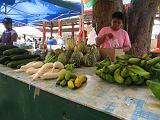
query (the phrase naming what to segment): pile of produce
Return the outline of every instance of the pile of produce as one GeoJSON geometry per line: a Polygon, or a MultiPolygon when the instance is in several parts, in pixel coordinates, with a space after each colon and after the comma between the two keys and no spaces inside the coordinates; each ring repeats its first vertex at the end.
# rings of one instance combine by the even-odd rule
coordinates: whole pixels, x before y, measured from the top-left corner
{"type": "Polygon", "coordinates": [[[27,50],[19,48],[15,46],[9,45],[0,45],[0,63],[4,65],[7,65],[8,67],[15,68],[19,68],[19,67],[32,61],[36,61],[40,59],[39,55],[34,55],[27,51],[27,50]]]}
{"type": "Polygon", "coordinates": [[[72,89],[79,88],[83,85],[83,82],[84,84],[87,80],[87,77],[84,75],[76,75],[71,72],[71,71],[63,69],[65,70],[61,71],[59,77],[57,78],[56,85],[59,85],[63,87],[68,86],[68,88],[72,89]]]}
{"type": "Polygon", "coordinates": [[[50,80],[57,79],[56,85],[59,85],[63,87],[66,86],[68,86],[68,88],[73,89],[81,87],[83,83],[85,83],[87,81],[87,77],[84,75],[78,75],[78,76],[72,73],[75,67],[75,65],[73,64],[68,64],[64,66],[61,62],[57,61],[53,63],[45,63],[41,61],[34,61],[20,67],[20,68],[14,71],[19,72],[23,72],[31,76],[32,78],[32,80],[42,79],[43,80],[50,80]]]}
{"type": "Polygon", "coordinates": [[[97,68],[96,73],[99,77],[111,83],[115,83],[127,85],[142,85],[146,84],[146,81],[150,79],[152,79],[151,78],[155,72],[155,71],[159,72],[160,70],[160,57],[150,58],[149,57],[146,53],[142,58],[138,58],[133,56],[128,55],[118,56],[115,63],[111,63],[109,59],[104,60],[96,64],[97,68]]]}
{"type": "Polygon", "coordinates": [[[33,81],[34,80],[40,79],[45,80],[54,79],[58,78],[60,71],[64,69],[64,65],[63,64],[59,62],[49,63],[45,63],[41,61],[34,61],[20,67],[20,68],[14,71],[19,72],[23,72],[29,75],[31,75],[33,81]]]}
{"type": "MultiPolygon", "coordinates": [[[[75,67],[86,66],[88,67],[95,66],[95,63],[100,60],[100,54],[98,49],[94,46],[85,46],[83,42],[81,42],[79,43],[73,47],[73,43],[72,46],[68,45],[67,46],[66,48],[63,48],[49,51],[46,56],[44,61],[45,63],[58,61],[64,64],[64,65],[69,64],[75,64],[75,67]]],[[[70,40],[69,40],[70,42],[69,43],[72,41],[70,40]]]]}

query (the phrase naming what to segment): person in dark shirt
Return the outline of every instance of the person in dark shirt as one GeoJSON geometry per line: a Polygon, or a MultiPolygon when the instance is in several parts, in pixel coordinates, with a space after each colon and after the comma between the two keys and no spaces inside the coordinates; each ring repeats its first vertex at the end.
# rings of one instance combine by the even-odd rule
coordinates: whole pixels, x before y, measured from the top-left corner
{"type": "Polygon", "coordinates": [[[3,33],[0,39],[0,43],[6,45],[13,45],[13,42],[16,42],[18,38],[18,36],[15,30],[12,29],[12,19],[10,18],[4,18],[3,22],[3,26],[4,25],[6,29],[3,33]]]}

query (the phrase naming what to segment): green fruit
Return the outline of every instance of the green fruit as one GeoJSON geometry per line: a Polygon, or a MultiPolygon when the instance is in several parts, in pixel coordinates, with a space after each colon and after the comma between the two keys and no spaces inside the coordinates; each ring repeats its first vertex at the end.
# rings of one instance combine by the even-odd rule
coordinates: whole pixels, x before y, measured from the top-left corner
{"type": "Polygon", "coordinates": [[[83,56],[82,52],[73,52],[73,53],[69,61],[70,64],[75,64],[75,67],[80,67],[83,56]]]}
{"type": "Polygon", "coordinates": [[[120,70],[122,69],[118,68],[114,73],[114,77],[115,81],[119,84],[123,84],[124,83],[124,79],[123,78],[120,74],[120,70]]]}
{"type": "Polygon", "coordinates": [[[117,61],[122,60],[127,60],[133,56],[127,55],[120,55],[122,56],[117,56],[116,59],[117,61]]]}
{"type": "Polygon", "coordinates": [[[102,72],[103,74],[103,70],[101,69],[97,70],[96,71],[96,75],[100,76],[101,74],[102,72]]]}
{"type": "Polygon", "coordinates": [[[73,75],[72,73],[70,78],[72,79],[76,79],[78,77],[74,74],[73,75]]]}
{"type": "Polygon", "coordinates": [[[59,85],[61,81],[65,79],[65,77],[66,71],[64,72],[62,72],[57,79],[56,84],[58,84],[59,85]]]}
{"type": "Polygon", "coordinates": [[[67,63],[67,59],[65,53],[61,53],[58,57],[58,61],[62,63],[64,64],[62,65],[66,65],[67,63]]]}
{"type": "Polygon", "coordinates": [[[142,76],[147,79],[150,78],[150,73],[146,71],[142,68],[136,65],[132,65],[131,67],[128,67],[129,70],[136,74],[140,76],[142,76]]]}
{"type": "Polygon", "coordinates": [[[103,72],[105,73],[109,73],[109,71],[108,66],[104,66],[102,69],[103,72]]]}
{"type": "Polygon", "coordinates": [[[136,58],[131,58],[127,61],[131,64],[139,64],[141,60],[142,59],[136,58]]]}
{"type": "Polygon", "coordinates": [[[121,76],[124,78],[128,77],[128,72],[127,67],[124,67],[121,72],[121,76]]]}
{"type": "Polygon", "coordinates": [[[152,59],[147,61],[147,65],[151,66],[156,64],[160,62],[160,57],[156,57],[152,59]]]}
{"type": "Polygon", "coordinates": [[[97,69],[100,69],[104,67],[105,66],[106,67],[110,65],[111,65],[111,61],[110,60],[106,58],[107,59],[102,60],[101,62],[97,62],[96,65],[97,69]]]}
{"type": "Polygon", "coordinates": [[[108,66],[108,68],[110,73],[115,71],[116,69],[120,67],[120,64],[112,64],[108,66]]]}
{"type": "Polygon", "coordinates": [[[147,85],[151,90],[152,92],[156,97],[157,98],[160,100],[160,83],[154,82],[149,80],[147,81],[147,85]]]}
{"type": "Polygon", "coordinates": [[[66,66],[65,64],[65,69],[71,71],[73,71],[75,68],[75,64],[67,64],[66,66]]]}
{"type": "Polygon", "coordinates": [[[61,81],[60,84],[62,87],[66,86],[67,85],[67,81],[65,79],[61,81]]]}
{"type": "Polygon", "coordinates": [[[146,64],[146,60],[141,60],[140,65],[140,66],[144,67],[146,64]]]}
{"type": "Polygon", "coordinates": [[[158,63],[154,65],[155,68],[160,69],[160,63],[158,63]]]}
{"type": "Polygon", "coordinates": [[[131,85],[132,83],[132,78],[131,77],[127,77],[125,80],[124,84],[127,85],[131,85]]]}
{"type": "Polygon", "coordinates": [[[145,81],[143,77],[139,76],[138,79],[138,81],[134,84],[138,85],[140,85],[144,84],[145,81]]]}
{"type": "Polygon", "coordinates": [[[97,61],[96,56],[94,53],[90,52],[91,53],[87,53],[84,57],[84,65],[88,67],[94,66],[95,65],[97,61]]]}
{"type": "Polygon", "coordinates": [[[157,72],[160,73],[160,69],[153,66],[151,68],[152,70],[157,72]]]}
{"type": "Polygon", "coordinates": [[[67,71],[65,75],[65,80],[68,81],[71,77],[71,71],[67,71]]]}
{"type": "Polygon", "coordinates": [[[115,81],[113,76],[109,74],[106,74],[105,76],[105,80],[110,83],[114,83],[115,81]]]}
{"type": "Polygon", "coordinates": [[[106,78],[106,74],[102,72],[100,75],[100,76],[104,81],[106,78]]]}
{"type": "Polygon", "coordinates": [[[139,79],[138,76],[134,73],[130,71],[129,70],[129,75],[132,79],[134,83],[138,82],[139,79]]]}

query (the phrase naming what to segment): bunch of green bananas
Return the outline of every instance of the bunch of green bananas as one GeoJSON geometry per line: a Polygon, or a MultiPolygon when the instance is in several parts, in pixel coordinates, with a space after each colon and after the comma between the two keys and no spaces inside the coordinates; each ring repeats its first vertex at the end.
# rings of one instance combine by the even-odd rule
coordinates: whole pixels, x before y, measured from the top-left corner
{"type": "Polygon", "coordinates": [[[116,58],[116,62],[111,64],[107,64],[110,62],[106,62],[106,64],[105,65],[103,60],[102,63],[98,63],[103,65],[99,66],[97,66],[96,74],[101,78],[109,82],[114,83],[114,82],[119,84],[132,85],[142,85],[146,83],[146,80],[150,79],[153,74],[152,73],[153,69],[160,72],[160,57],[152,58],[146,57],[146,55],[145,55],[141,58],[133,57],[135,56],[125,55],[121,55],[123,56],[119,56],[116,58]]]}
{"type": "Polygon", "coordinates": [[[147,81],[147,85],[151,90],[152,92],[155,96],[157,98],[160,100],[160,83],[156,82],[154,82],[149,80],[147,81]]]}

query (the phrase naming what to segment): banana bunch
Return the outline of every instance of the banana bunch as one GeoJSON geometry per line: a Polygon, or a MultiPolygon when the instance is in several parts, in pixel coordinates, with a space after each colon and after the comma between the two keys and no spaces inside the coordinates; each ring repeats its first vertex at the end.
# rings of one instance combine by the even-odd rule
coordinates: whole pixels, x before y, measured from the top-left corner
{"type": "Polygon", "coordinates": [[[147,81],[147,85],[151,90],[152,92],[155,96],[157,98],[160,100],[160,83],[156,82],[154,82],[149,80],[147,81]]]}
{"type": "Polygon", "coordinates": [[[108,60],[108,63],[106,60],[104,65],[104,61],[100,62],[97,66],[96,74],[101,78],[111,83],[115,83],[127,85],[142,85],[146,83],[146,81],[150,79],[153,74],[153,70],[159,72],[160,74],[160,57],[153,58],[149,58],[149,55],[148,57],[146,53],[142,58],[138,58],[133,56],[128,55],[124,55],[116,57],[116,62],[111,64],[107,64],[111,61],[108,60]],[[103,66],[100,66],[100,64],[103,64],[103,66]]]}
{"type": "Polygon", "coordinates": [[[71,73],[71,71],[66,70],[62,72],[61,72],[58,78],[57,77],[56,85],[59,85],[63,87],[68,86],[68,88],[72,89],[79,88],[83,85],[83,82],[84,84],[87,80],[87,77],[84,75],[80,75],[76,76],[75,74],[71,73]]]}
{"type": "Polygon", "coordinates": [[[53,51],[49,51],[51,52],[48,52],[45,58],[44,63],[48,63],[57,61],[57,57],[58,58],[53,51]]]}

